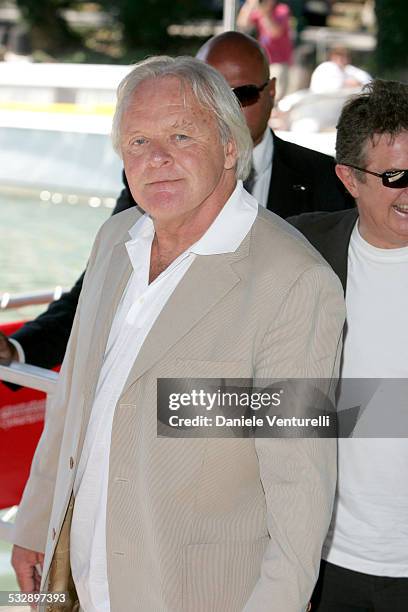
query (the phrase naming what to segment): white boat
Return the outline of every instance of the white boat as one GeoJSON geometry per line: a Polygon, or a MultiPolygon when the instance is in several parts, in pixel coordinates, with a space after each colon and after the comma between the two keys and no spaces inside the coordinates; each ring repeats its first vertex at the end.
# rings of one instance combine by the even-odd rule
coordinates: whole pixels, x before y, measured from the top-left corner
{"type": "Polygon", "coordinates": [[[112,148],[109,138],[117,85],[130,69],[129,66],[59,64],[8,63],[4,62],[0,64],[0,189],[21,189],[29,191],[47,190],[51,192],[101,198],[116,197],[120,189],[122,163],[112,148]]]}

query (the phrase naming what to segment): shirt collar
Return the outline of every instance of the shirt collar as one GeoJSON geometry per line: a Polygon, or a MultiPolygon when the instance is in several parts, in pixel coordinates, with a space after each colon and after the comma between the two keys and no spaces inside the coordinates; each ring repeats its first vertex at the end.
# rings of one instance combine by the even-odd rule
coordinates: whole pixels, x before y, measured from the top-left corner
{"type": "Polygon", "coordinates": [[[350,240],[350,246],[358,249],[366,257],[384,262],[388,261],[393,262],[397,260],[407,261],[408,255],[408,247],[386,248],[377,247],[365,240],[360,233],[358,220],[353,229],[350,240]]]}
{"type": "Polygon", "coordinates": [[[148,270],[150,263],[150,258],[151,246],[154,236],[154,226],[152,220],[148,214],[143,214],[129,230],[130,240],[125,243],[129,258],[134,271],[137,271],[140,275],[144,276],[148,279],[149,274],[148,270]]]}
{"type": "Polygon", "coordinates": [[[234,252],[239,246],[251,228],[258,211],[258,203],[256,199],[245,191],[243,187],[242,181],[238,181],[236,187],[228,200],[206,232],[196,243],[191,246],[191,251],[200,255],[207,255],[234,252]]]}
{"type": "Polygon", "coordinates": [[[270,167],[272,163],[273,151],[273,140],[271,130],[267,128],[260,143],[254,147],[253,152],[253,166],[257,177],[259,176],[264,172],[270,167]]]}
{"type": "MultiPolygon", "coordinates": [[[[234,191],[210,226],[201,238],[186,251],[200,255],[208,255],[234,252],[239,246],[251,228],[258,211],[258,203],[256,199],[244,190],[242,181],[238,181],[234,191]]],[[[150,216],[146,213],[130,228],[129,232],[131,239],[126,245],[132,264],[134,263],[132,255],[135,251],[134,247],[143,243],[151,245],[154,235],[154,225],[150,216]]]]}
{"type": "Polygon", "coordinates": [[[129,230],[129,234],[132,240],[139,239],[143,239],[147,240],[151,238],[153,240],[154,232],[154,226],[151,217],[145,213],[140,217],[137,221],[129,230]]]}

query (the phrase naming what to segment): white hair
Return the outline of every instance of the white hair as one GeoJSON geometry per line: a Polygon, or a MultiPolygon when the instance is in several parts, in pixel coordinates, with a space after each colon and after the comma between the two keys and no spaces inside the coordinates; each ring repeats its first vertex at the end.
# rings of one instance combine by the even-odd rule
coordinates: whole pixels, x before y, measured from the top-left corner
{"type": "Polygon", "coordinates": [[[214,113],[218,125],[221,142],[225,145],[230,141],[234,142],[237,150],[236,178],[245,180],[250,172],[252,156],[252,139],[239,103],[228,84],[220,73],[210,66],[195,58],[186,56],[182,56],[174,58],[167,56],[154,56],[135,64],[132,70],[120,83],[117,90],[117,103],[112,128],[112,140],[115,151],[121,156],[121,126],[123,115],[126,110],[135,91],[142,81],[153,78],[161,78],[171,76],[178,78],[180,82],[190,86],[198,102],[205,108],[214,113]]]}

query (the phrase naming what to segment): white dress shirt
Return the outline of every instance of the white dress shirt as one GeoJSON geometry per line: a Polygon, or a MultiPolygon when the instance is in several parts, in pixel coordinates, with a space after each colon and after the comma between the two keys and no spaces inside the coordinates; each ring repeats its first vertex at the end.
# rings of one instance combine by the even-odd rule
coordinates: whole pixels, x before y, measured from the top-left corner
{"type": "Polygon", "coordinates": [[[267,128],[261,141],[253,150],[252,158],[254,171],[255,171],[255,181],[252,193],[259,204],[266,208],[270,185],[272,170],[273,146],[273,139],[271,129],[267,128]]]}
{"type": "Polygon", "coordinates": [[[131,238],[126,244],[133,271],[114,316],[99,377],[88,427],[74,485],[75,504],[71,529],[71,568],[81,607],[86,612],[110,612],[110,605],[107,572],[106,541],[106,515],[111,435],[115,408],[132,366],[152,326],[174,290],[197,256],[234,252],[248,233],[257,215],[258,202],[243,189],[241,180],[235,190],[213,223],[201,238],[181,255],[149,285],[149,276],[151,247],[154,235],[154,225],[148,214],[139,219],[129,232],[131,238]]]}

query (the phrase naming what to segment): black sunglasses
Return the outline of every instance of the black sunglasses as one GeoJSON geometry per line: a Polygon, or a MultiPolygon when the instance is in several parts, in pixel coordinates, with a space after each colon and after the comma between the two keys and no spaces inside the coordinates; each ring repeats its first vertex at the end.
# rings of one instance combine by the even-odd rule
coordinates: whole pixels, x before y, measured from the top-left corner
{"type": "Polygon", "coordinates": [[[388,170],[382,173],[378,173],[362,168],[349,164],[342,164],[348,167],[376,176],[382,179],[382,184],[386,187],[399,189],[400,188],[404,188],[408,186],[408,170],[388,170]]]}
{"type": "Polygon", "coordinates": [[[265,88],[268,84],[269,80],[260,86],[253,84],[247,84],[232,88],[232,90],[235,95],[240,103],[243,107],[255,104],[260,99],[260,94],[265,88]]]}

